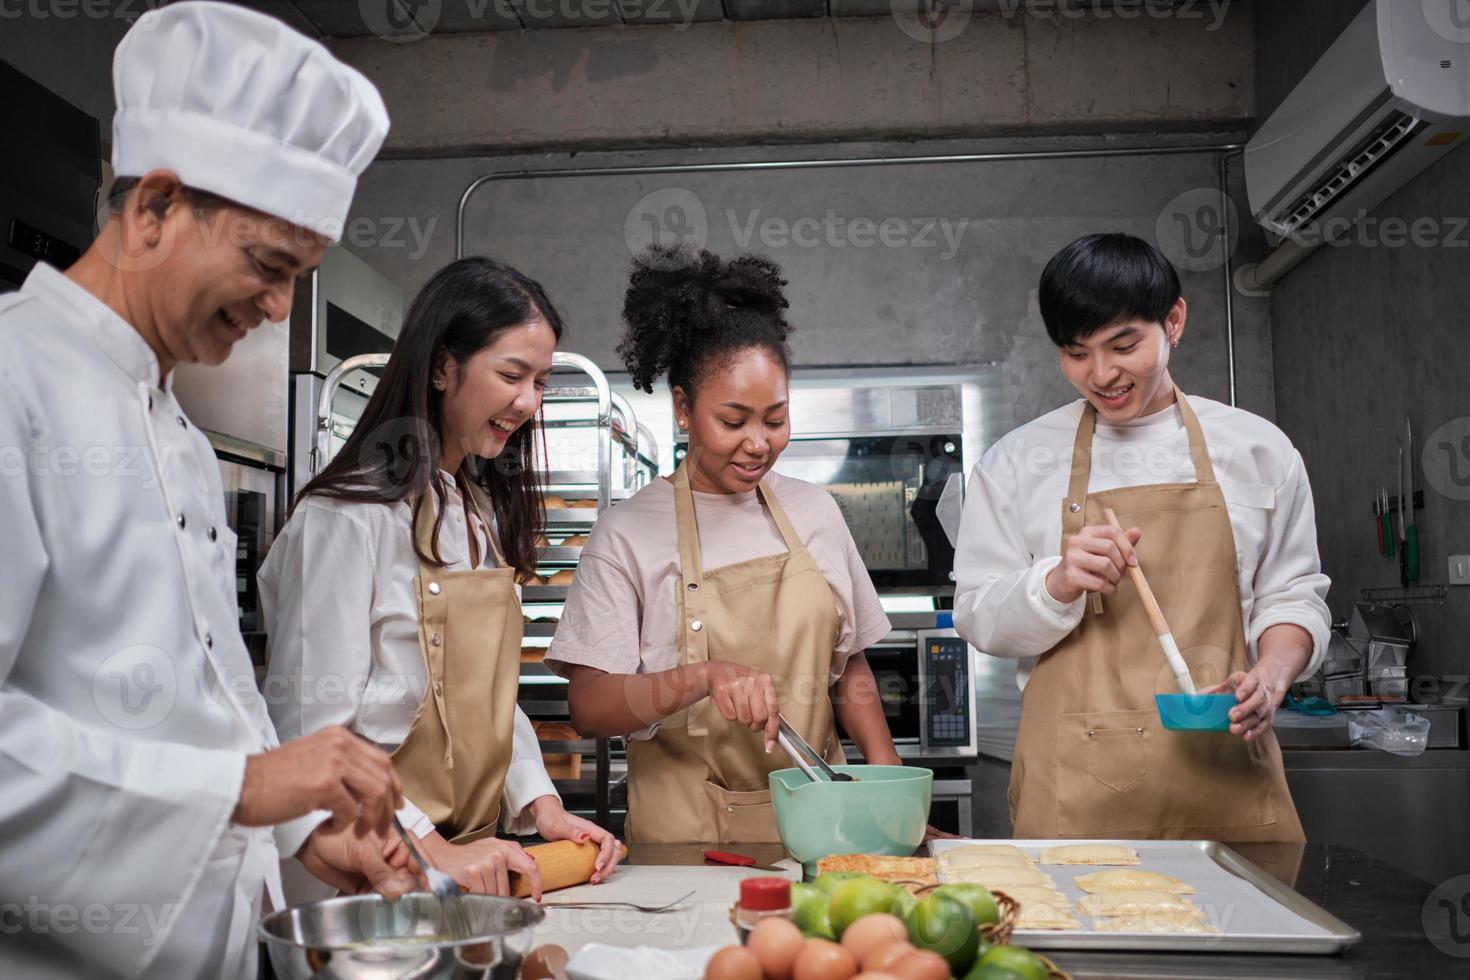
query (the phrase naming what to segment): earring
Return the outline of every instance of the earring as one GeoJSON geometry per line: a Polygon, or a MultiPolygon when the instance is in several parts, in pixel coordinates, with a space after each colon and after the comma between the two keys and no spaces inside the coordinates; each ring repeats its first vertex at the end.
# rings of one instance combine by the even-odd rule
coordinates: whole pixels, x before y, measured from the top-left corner
{"type": "Polygon", "coordinates": [[[441,391],[445,389],[446,385],[443,379],[436,378],[433,382],[433,385],[436,389],[441,391]]]}
{"type": "Polygon", "coordinates": [[[1178,348],[1180,344],[1180,339],[1176,339],[1171,342],[1171,348],[1178,348]]]}

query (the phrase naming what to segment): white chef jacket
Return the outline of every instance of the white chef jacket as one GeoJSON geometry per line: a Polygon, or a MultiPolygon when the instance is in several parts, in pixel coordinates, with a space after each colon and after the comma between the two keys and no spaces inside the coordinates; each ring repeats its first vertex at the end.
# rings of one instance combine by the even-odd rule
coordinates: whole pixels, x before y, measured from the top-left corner
{"type": "Polygon", "coordinates": [[[309,828],[300,820],[277,831],[231,825],[247,756],[277,744],[238,627],[234,536],[226,523],[217,461],[205,436],[186,419],[142,336],[101,301],[51,267],[38,263],[20,291],[0,297],[0,803],[0,977],[255,977],[257,923],[263,882],[278,896],[277,848],[294,853],[309,828]]]}
{"type": "MultiPolygon", "coordinates": [[[[405,740],[422,702],[428,679],[419,641],[418,604],[414,583],[420,568],[413,544],[411,505],[406,500],[393,505],[339,501],[313,494],[300,502],[273,545],[257,576],[271,652],[264,693],[280,739],[290,740],[332,724],[342,725],[391,751],[405,740]]],[[[537,736],[526,714],[516,707],[511,758],[502,799],[502,826],[510,833],[531,833],[536,827],[528,804],[542,796],[559,796],[545,768],[537,736]]],[[[448,496],[439,538],[439,553],[452,569],[469,567],[468,536],[463,502],[456,489],[448,496]]],[[[420,837],[434,830],[432,821],[408,800],[399,817],[420,837]]],[[[486,530],[472,510],[473,527],[480,540],[481,568],[494,568],[497,561],[485,538],[486,530]]],[[[452,488],[452,476],[440,473],[452,488]]]]}
{"type": "MultiPolygon", "coordinates": [[[[1055,600],[1045,586],[1046,575],[1060,563],[1062,504],[1068,490],[1071,456],[1084,402],[1079,399],[1007,434],[986,452],[971,474],[956,547],[955,630],[979,650],[999,657],[1018,658],[1018,683],[1023,689],[1038,657],[1060,642],[1081,621],[1087,597],[1066,604],[1055,600]]],[[[1259,416],[1202,397],[1188,396],[1200,423],[1226,504],[1236,546],[1241,608],[1251,661],[1257,660],[1259,637],[1271,626],[1289,622],[1311,633],[1314,651],[1300,678],[1314,673],[1326,652],[1331,618],[1325,599],[1330,582],[1320,569],[1312,496],[1302,459],[1283,432],[1259,416]]],[[[1121,425],[1097,419],[1089,493],[1147,484],[1197,481],[1178,405],[1121,425]]]]}

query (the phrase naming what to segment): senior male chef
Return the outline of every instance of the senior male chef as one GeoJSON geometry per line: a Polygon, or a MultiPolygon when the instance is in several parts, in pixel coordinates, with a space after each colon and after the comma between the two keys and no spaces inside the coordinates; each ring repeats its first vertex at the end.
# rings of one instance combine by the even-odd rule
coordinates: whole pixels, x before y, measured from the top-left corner
{"type": "Polygon", "coordinates": [[[399,891],[412,882],[385,841],[400,790],[387,755],[338,728],[278,747],[237,625],[235,536],[226,524],[219,471],[208,440],[183,413],[171,390],[177,363],[219,364],[252,327],[287,318],[296,278],[316,266],[341,229],[358,179],[386,136],[387,114],[374,86],[318,45],[268,17],[223,3],[184,2],[143,15],[116,49],[112,162],[121,182],[97,239],[66,272],[38,263],[20,291],[0,298],[0,910],[0,977],[255,977],[263,891],[279,906],[279,853],[291,854],[338,887],[399,891]]]}

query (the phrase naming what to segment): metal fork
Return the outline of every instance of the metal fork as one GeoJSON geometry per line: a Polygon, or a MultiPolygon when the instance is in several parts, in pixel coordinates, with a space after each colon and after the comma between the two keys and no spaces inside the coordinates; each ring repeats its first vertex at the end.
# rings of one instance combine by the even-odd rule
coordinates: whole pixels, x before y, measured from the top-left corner
{"type": "Polygon", "coordinates": [[[648,914],[658,914],[677,910],[683,907],[679,904],[694,896],[695,892],[691,891],[661,906],[646,906],[635,903],[618,901],[595,902],[542,902],[543,908],[579,909],[598,909],[625,908],[648,914]]]}
{"type": "Polygon", "coordinates": [[[393,820],[394,825],[410,854],[427,878],[432,892],[439,901],[452,938],[458,940],[471,938],[472,934],[461,899],[464,893],[452,876],[432,866],[421,854],[412,837],[405,829],[395,813],[393,820]]]}

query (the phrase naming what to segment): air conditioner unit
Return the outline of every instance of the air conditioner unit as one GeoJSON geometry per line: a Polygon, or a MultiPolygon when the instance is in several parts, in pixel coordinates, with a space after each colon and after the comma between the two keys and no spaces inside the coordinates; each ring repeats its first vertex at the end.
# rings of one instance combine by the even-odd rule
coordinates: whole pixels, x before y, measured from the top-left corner
{"type": "Polygon", "coordinates": [[[1244,158],[1248,198],[1254,216],[1270,233],[1308,248],[1338,239],[1363,214],[1462,143],[1470,124],[1470,6],[1460,0],[1371,0],[1245,146],[1244,158]]]}

